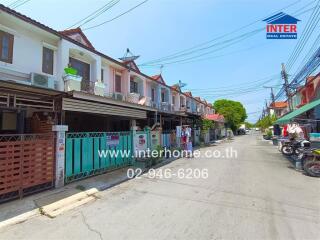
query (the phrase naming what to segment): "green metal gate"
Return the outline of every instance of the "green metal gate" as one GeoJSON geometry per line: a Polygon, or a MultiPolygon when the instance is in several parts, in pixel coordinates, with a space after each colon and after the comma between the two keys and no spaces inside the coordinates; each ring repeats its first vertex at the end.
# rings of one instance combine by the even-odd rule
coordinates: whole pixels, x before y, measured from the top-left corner
{"type": "Polygon", "coordinates": [[[66,148],[65,157],[66,161],[65,168],[65,181],[66,183],[83,178],[103,173],[107,171],[131,165],[133,160],[132,155],[133,151],[132,136],[132,132],[79,132],[75,133],[66,133],[66,148]]]}

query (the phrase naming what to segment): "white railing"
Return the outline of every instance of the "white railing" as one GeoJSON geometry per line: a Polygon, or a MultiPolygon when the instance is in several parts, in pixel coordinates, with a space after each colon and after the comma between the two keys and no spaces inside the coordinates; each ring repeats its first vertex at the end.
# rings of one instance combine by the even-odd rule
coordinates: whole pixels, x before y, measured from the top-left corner
{"type": "Polygon", "coordinates": [[[138,104],[140,99],[140,94],[138,93],[128,93],[126,99],[128,102],[138,104]]]}

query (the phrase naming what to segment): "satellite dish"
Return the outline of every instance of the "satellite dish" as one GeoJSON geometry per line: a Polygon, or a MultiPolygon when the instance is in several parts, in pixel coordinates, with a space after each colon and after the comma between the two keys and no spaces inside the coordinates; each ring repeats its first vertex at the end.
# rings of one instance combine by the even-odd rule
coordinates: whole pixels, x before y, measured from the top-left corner
{"type": "Polygon", "coordinates": [[[135,55],[133,55],[131,51],[129,49],[128,47],[123,57],[118,59],[121,59],[119,60],[126,61],[133,61],[139,58],[141,56],[135,55]]]}
{"type": "Polygon", "coordinates": [[[186,83],[182,83],[180,79],[178,84],[180,88],[180,89],[186,86],[187,84],[186,83]]]}

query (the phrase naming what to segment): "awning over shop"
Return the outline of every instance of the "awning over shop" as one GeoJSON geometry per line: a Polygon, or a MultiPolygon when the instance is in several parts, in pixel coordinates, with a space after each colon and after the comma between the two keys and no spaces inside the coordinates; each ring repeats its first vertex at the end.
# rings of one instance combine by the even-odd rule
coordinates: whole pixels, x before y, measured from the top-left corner
{"type": "Polygon", "coordinates": [[[276,124],[284,124],[288,123],[293,119],[298,116],[306,112],[307,111],[312,109],[319,105],[320,105],[320,99],[317,100],[305,105],[298,109],[293,111],[277,120],[275,123],[276,124]]]}
{"type": "Polygon", "coordinates": [[[126,117],[134,119],[146,119],[147,117],[147,111],[136,109],[129,108],[107,104],[86,101],[75,99],[67,98],[63,98],[62,105],[62,110],[69,111],[81,112],[97,114],[126,117]]]}
{"type": "Polygon", "coordinates": [[[205,119],[210,120],[217,122],[219,122],[224,123],[225,121],[224,116],[219,114],[207,114],[205,117],[205,119]]]}

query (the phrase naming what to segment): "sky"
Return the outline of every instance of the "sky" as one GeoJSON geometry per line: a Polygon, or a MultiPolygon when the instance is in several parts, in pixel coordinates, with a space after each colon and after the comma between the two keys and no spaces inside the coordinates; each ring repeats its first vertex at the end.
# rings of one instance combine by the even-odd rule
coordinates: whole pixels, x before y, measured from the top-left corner
{"type": "MultiPolygon", "coordinates": [[[[90,29],[84,32],[97,50],[117,59],[125,54],[128,47],[134,55],[138,55],[137,64],[142,64],[152,60],[164,57],[206,42],[249,24],[254,23],[237,32],[221,38],[217,41],[228,41],[231,37],[237,43],[223,48],[218,45],[201,51],[197,51],[190,55],[184,55],[179,58],[166,61],[169,62],[186,59],[185,62],[166,64],[162,69],[162,74],[167,84],[172,85],[180,80],[187,85],[182,90],[192,90],[194,96],[199,96],[211,102],[222,98],[236,100],[243,103],[247,111],[249,121],[254,122],[259,118],[266,99],[270,99],[270,90],[262,86],[275,86],[275,93],[282,83],[280,76],[281,62],[287,62],[298,40],[267,40],[265,30],[243,40],[238,36],[260,28],[264,28],[266,23],[262,19],[281,11],[294,16],[301,20],[298,24],[298,39],[312,12],[312,10],[296,17],[295,13],[302,8],[306,10],[315,5],[315,0],[190,0],[149,0],[132,11],[115,20],[96,28],[90,29]],[[206,53],[202,57],[194,58],[195,56],[206,53]],[[274,79],[269,80],[273,75],[274,79]]],[[[104,5],[111,0],[31,0],[14,9],[56,30],[64,30],[104,5]]],[[[142,0],[119,0],[121,1],[92,21],[82,26],[83,29],[110,19],[144,1],[142,0]]],[[[297,62],[289,74],[293,74],[308,49],[319,32],[318,25],[297,62]]],[[[140,66],[140,70],[148,75],[160,74],[160,66],[140,66]]],[[[5,6],[16,0],[0,0],[5,6]]],[[[218,42],[212,42],[201,47],[206,47],[218,42]]]]}

